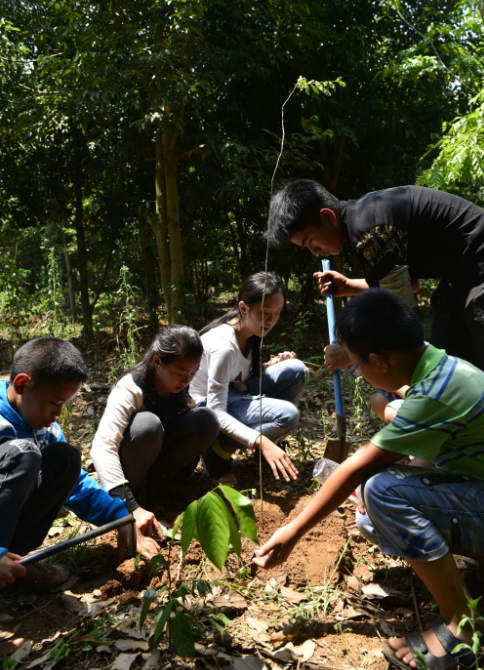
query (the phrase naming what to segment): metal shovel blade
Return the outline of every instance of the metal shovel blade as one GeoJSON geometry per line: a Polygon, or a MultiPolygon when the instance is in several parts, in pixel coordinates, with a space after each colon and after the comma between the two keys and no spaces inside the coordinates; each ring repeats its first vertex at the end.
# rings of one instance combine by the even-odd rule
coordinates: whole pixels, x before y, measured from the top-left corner
{"type": "Polygon", "coordinates": [[[131,503],[129,497],[127,493],[126,486],[123,484],[125,495],[125,499],[128,511],[132,519],[132,523],[128,526],[128,549],[130,554],[134,559],[137,555],[137,544],[136,525],[131,503]]]}

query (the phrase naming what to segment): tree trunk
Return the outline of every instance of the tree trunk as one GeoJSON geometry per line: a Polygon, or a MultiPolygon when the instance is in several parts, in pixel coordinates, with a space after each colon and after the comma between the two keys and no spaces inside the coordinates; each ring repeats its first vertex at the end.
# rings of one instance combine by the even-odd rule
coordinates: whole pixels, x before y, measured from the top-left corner
{"type": "Polygon", "coordinates": [[[152,312],[152,307],[150,286],[149,277],[149,265],[147,253],[146,248],[144,232],[143,228],[143,224],[140,220],[140,231],[142,251],[143,266],[144,272],[145,283],[145,287],[147,302],[147,307],[151,318],[152,312]]]}
{"type": "Polygon", "coordinates": [[[184,289],[182,240],[180,227],[178,194],[177,183],[177,160],[173,155],[169,163],[165,159],[165,177],[166,193],[167,219],[170,247],[171,273],[172,319],[174,323],[181,323],[183,312],[183,297],[184,289]]]}
{"type": "Polygon", "coordinates": [[[241,279],[243,280],[243,271],[236,235],[233,227],[228,213],[226,213],[226,218],[227,226],[231,235],[234,252],[238,268],[241,279]]]}
{"type": "Polygon", "coordinates": [[[72,319],[75,320],[76,316],[75,290],[72,260],[72,256],[68,253],[65,235],[63,236],[64,250],[64,254],[66,266],[66,271],[67,277],[69,298],[69,302],[71,314],[72,319]]]}
{"type": "Polygon", "coordinates": [[[243,223],[243,219],[239,206],[235,210],[234,215],[237,227],[238,240],[240,249],[241,264],[241,268],[242,280],[245,281],[249,275],[247,254],[247,250],[246,237],[244,228],[243,223]]]}
{"type": "Polygon", "coordinates": [[[156,138],[156,171],[155,175],[156,203],[156,207],[157,219],[153,221],[150,217],[149,221],[156,238],[161,281],[162,291],[166,306],[167,312],[167,318],[169,323],[173,323],[171,294],[169,286],[170,282],[170,259],[167,239],[166,220],[166,189],[163,162],[163,149],[162,144],[161,131],[157,131],[156,138]]]}
{"type": "Polygon", "coordinates": [[[484,5],[482,0],[477,0],[477,4],[480,14],[481,14],[481,18],[483,21],[484,23],[484,5]]]}
{"type": "Polygon", "coordinates": [[[91,339],[93,332],[91,306],[89,299],[89,294],[87,264],[87,257],[85,245],[85,239],[83,223],[82,181],[81,167],[76,167],[73,173],[73,180],[75,199],[75,211],[74,226],[76,231],[78,262],[78,267],[80,280],[81,300],[84,322],[84,327],[87,337],[91,339]]]}

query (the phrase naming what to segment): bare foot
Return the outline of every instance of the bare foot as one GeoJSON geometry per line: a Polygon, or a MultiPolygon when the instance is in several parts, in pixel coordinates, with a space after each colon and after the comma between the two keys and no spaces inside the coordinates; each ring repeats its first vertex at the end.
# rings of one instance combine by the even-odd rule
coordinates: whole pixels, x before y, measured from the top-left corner
{"type": "MultiPolygon", "coordinates": [[[[388,642],[398,659],[415,669],[418,667],[412,652],[409,647],[406,638],[390,638],[388,642]]],[[[445,656],[447,652],[443,647],[432,628],[422,632],[422,637],[428,649],[434,656],[439,657],[445,656]]],[[[461,641],[468,644],[472,644],[472,633],[465,629],[457,636],[457,629],[459,621],[447,623],[447,626],[454,636],[458,637],[461,641]]]]}
{"type": "Polygon", "coordinates": [[[0,656],[9,655],[13,653],[25,642],[25,638],[17,638],[9,640],[0,642],[0,656]]]}

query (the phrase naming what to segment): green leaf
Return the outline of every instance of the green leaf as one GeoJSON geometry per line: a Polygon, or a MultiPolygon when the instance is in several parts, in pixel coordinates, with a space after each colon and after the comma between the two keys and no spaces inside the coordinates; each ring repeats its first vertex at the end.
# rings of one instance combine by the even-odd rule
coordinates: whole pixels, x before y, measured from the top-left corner
{"type": "Polygon", "coordinates": [[[241,549],[242,549],[240,532],[234,520],[230,514],[228,516],[229,530],[230,534],[229,539],[229,551],[235,551],[240,558],[241,555],[241,549]]]}
{"type": "Polygon", "coordinates": [[[225,561],[227,556],[230,533],[229,520],[230,513],[220,496],[210,491],[198,501],[197,519],[196,523],[198,538],[203,550],[209,559],[215,566],[221,570],[225,561]]]}
{"type": "Polygon", "coordinates": [[[195,652],[194,639],[191,620],[184,612],[178,611],[173,621],[173,627],[172,632],[174,645],[177,652],[180,656],[185,657],[194,658],[195,652]]]}
{"type": "Polygon", "coordinates": [[[209,581],[201,579],[197,579],[193,581],[192,590],[193,594],[195,594],[195,590],[196,588],[203,599],[208,593],[212,593],[211,585],[209,581]]]}
{"type": "Polygon", "coordinates": [[[154,556],[150,559],[150,566],[153,577],[159,569],[160,565],[168,569],[169,565],[167,561],[163,555],[159,554],[154,556]]]}
{"type": "Polygon", "coordinates": [[[176,534],[181,523],[184,517],[184,513],[182,513],[178,518],[171,531],[171,544],[172,546],[175,540],[180,540],[180,536],[177,537],[176,534]]]}
{"type": "Polygon", "coordinates": [[[147,589],[143,597],[143,601],[142,610],[140,615],[139,628],[142,629],[144,623],[149,610],[151,604],[156,597],[156,591],[153,588],[147,589]]]}
{"type": "Polygon", "coordinates": [[[196,527],[196,521],[198,501],[193,501],[185,511],[183,521],[181,536],[181,542],[182,552],[186,554],[194,535],[194,531],[196,527]]]}
{"type": "Polygon", "coordinates": [[[157,616],[157,623],[153,634],[149,642],[149,646],[151,651],[155,648],[160,638],[163,633],[164,629],[169,617],[172,608],[175,601],[170,600],[164,608],[160,610],[157,616]]]}
{"type": "Polygon", "coordinates": [[[255,515],[252,503],[249,498],[232,488],[227,486],[220,485],[220,489],[232,506],[238,522],[242,534],[255,543],[259,545],[255,515]]]}
{"type": "Polygon", "coordinates": [[[138,569],[141,556],[141,555],[139,552],[135,558],[134,563],[134,568],[136,572],[138,569]]]}

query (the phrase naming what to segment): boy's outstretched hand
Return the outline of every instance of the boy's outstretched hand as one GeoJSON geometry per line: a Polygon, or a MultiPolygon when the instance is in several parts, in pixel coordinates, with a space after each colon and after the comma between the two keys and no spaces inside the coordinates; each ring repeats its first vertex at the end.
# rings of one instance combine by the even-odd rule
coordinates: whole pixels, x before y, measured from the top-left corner
{"type": "Polygon", "coordinates": [[[293,529],[289,523],[288,525],[282,527],[276,531],[267,543],[255,551],[255,555],[253,559],[254,564],[265,569],[269,569],[286,561],[290,555],[297,542],[293,529]]]}
{"type": "Polygon", "coordinates": [[[23,557],[22,556],[9,552],[8,552],[0,558],[0,589],[5,587],[8,584],[13,584],[17,578],[25,575],[27,571],[26,567],[15,562],[19,560],[23,557]]]}

